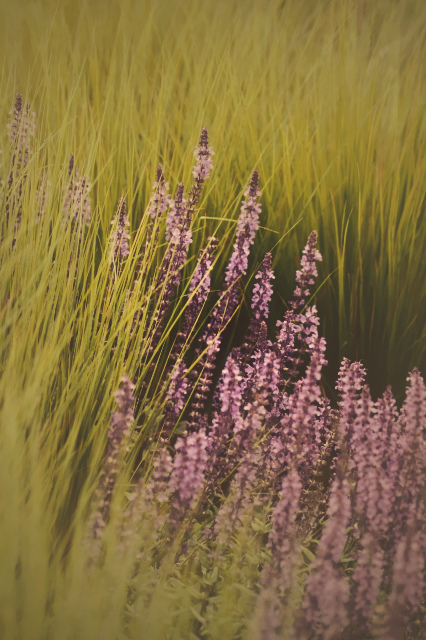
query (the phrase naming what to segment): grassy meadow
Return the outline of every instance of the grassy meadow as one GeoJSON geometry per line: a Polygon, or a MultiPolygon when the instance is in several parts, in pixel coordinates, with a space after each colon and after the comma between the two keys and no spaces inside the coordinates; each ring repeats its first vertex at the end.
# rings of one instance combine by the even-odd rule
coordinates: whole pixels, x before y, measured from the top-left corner
{"type": "Polygon", "coordinates": [[[0,638],[7,640],[314,640],[422,640],[426,609],[424,596],[426,391],[422,376],[426,370],[425,104],[426,9],[422,0],[238,0],[15,0],[0,4],[0,638]]]}

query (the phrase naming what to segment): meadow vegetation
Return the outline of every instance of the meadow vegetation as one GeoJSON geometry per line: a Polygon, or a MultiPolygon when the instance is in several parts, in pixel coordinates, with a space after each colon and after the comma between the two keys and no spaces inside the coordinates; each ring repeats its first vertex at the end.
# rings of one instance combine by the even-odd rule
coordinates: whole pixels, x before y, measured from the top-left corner
{"type": "Polygon", "coordinates": [[[150,0],[29,2],[22,0],[0,6],[0,50],[4,61],[0,76],[0,298],[0,637],[15,640],[104,639],[421,640],[425,622],[425,435],[426,413],[424,309],[426,301],[425,244],[424,74],[426,11],[422,1],[236,1],[150,0]]]}

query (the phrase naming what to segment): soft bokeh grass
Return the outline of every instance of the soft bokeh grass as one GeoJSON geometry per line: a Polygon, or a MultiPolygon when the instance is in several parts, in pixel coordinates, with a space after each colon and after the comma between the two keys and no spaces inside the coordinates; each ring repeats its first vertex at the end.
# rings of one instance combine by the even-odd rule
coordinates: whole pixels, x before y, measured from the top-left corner
{"type": "MultiPolygon", "coordinates": [[[[259,168],[263,190],[263,230],[256,244],[256,265],[266,250],[274,248],[274,264],[277,274],[276,289],[284,301],[291,292],[295,264],[311,228],[318,229],[323,261],[318,305],[329,347],[329,392],[342,356],[363,360],[369,371],[373,391],[379,393],[390,383],[399,395],[404,387],[406,370],[425,363],[424,311],[426,300],[423,252],[426,232],[423,221],[426,165],[422,149],[425,131],[425,94],[424,73],[426,12],[423,1],[339,1],[195,2],[191,0],[56,2],[5,1],[1,8],[1,36],[0,116],[4,123],[16,90],[21,91],[37,111],[41,131],[47,136],[47,163],[54,149],[65,163],[70,148],[76,153],[77,163],[93,177],[97,202],[101,203],[99,234],[103,239],[109,228],[110,213],[124,189],[128,195],[133,231],[138,226],[158,160],[173,184],[190,178],[193,148],[202,125],[207,127],[217,153],[214,174],[203,203],[206,218],[200,215],[193,226],[209,233],[216,224],[211,218],[235,218],[243,187],[254,166],[259,168]],[[282,234],[300,220],[295,229],[281,244],[282,234]]],[[[276,304],[274,319],[282,314],[284,304],[276,304]]],[[[233,226],[224,220],[221,232],[233,231],[233,226]]],[[[229,254],[226,250],[220,255],[223,264],[229,254]]]]}
{"type": "MultiPolygon", "coordinates": [[[[326,385],[331,389],[340,357],[363,358],[375,396],[390,382],[400,393],[407,373],[415,364],[425,370],[424,312],[425,294],[424,156],[424,75],[425,9],[421,1],[332,2],[168,1],[4,2],[0,5],[0,146],[3,150],[2,178],[7,178],[8,156],[6,121],[18,90],[37,112],[37,134],[25,188],[22,228],[12,252],[10,234],[1,247],[0,384],[1,461],[0,634],[7,638],[117,638],[134,549],[124,559],[116,555],[115,519],[107,536],[108,553],[103,570],[89,575],[81,543],[85,533],[85,519],[102,461],[115,390],[123,373],[125,352],[134,311],[154,304],[148,279],[138,282],[139,295],[122,317],[126,292],[133,280],[136,256],[143,256],[145,226],[139,228],[159,160],[173,188],[181,180],[190,183],[194,148],[202,126],[207,126],[215,152],[215,169],[194,222],[194,251],[215,231],[221,238],[215,274],[220,274],[230,252],[243,189],[254,166],[260,169],[264,218],[251,261],[251,272],[267,250],[273,249],[277,297],[288,301],[302,248],[311,229],[318,229],[323,260],[317,300],[331,360],[326,385]],[[62,223],[62,202],[68,159],[72,151],[82,172],[93,178],[93,222],[82,246],[62,223]],[[133,236],[132,254],[119,281],[112,289],[104,250],[116,204],[123,192],[127,195],[133,236]],[[52,184],[52,197],[43,220],[36,226],[37,187],[44,171],[52,184]]],[[[235,580],[250,583],[250,570],[261,558],[264,513],[245,575],[239,575],[238,552],[248,547],[244,528],[217,598],[219,618],[205,608],[210,576],[199,576],[190,562],[174,567],[173,549],[160,575],[140,571],[138,589],[154,595],[131,614],[133,633],[187,638],[195,614],[212,623],[211,637],[223,638],[223,629],[239,625],[256,598],[249,590],[235,593],[235,580]]],[[[151,357],[161,370],[166,358],[163,346],[183,307],[175,304],[163,340],[149,356],[144,337],[150,315],[145,316],[125,366],[130,378],[139,370],[136,419],[140,442],[158,427],[158,404],[141,402],[143,377],[151,357]]],[[[128,488],[129,478],[124,472],[117,501],[128,488]]],[[[281,317],[285,304],[278,301],[271,320],[281,317]]],[[[243,323],[247,300],[243,301],[240,317],[243,323]]],[[[194,261],[190,259],[185,276],[192,272],[194,261]]]]}

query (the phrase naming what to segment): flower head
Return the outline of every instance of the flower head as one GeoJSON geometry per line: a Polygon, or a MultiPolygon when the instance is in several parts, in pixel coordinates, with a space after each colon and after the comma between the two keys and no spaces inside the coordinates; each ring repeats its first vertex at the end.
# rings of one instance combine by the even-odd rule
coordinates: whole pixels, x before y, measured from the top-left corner
{"type": "Polygon", "coordinates": [[[115,216],[111,223],[114,227],[110,237],[110,254],[109,259],[111,267],[119,265],[123,259],[129,255],[129,242],[130,236],[129,229],[130,223],[126,213],[126,201],[123,195],[119,200],[115,216]]]}
{"type": "Polygon", "coordinates": [[[90,196],[91,184],[87,176],[81,176],[79,170],[74,163],[74,156],[71,154],[68,167],[68,183],[64,205],[64,211],[66,219],[70,219],[75,224],[83,223],[87,226],[90,226],[91,214],[91,201],[90,196]]]}

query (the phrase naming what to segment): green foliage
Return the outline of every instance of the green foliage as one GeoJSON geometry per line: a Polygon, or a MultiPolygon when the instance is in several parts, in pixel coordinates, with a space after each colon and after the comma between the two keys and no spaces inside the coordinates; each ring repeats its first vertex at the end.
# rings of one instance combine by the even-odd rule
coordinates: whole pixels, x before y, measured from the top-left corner
{"type": "MultiPolygon", "coordinates": [[[[78,166],[94,180],[100,243],[109,235],[110,214],[124,189],[127,194],[133,232],[138,228],[157,162],[161,162],[171,183],[188,182],[192,165],[192,149],[201,126],[207,126],[217,152],[214,176],[209,185],[195,226],[200,232],[195,247],[219,226],[222,234],[231,233],[242,190],[253,168],[258,166],[263,186],[264,230],[257,244],[256,262],[275,244],[276,287],[284,301],[291,292],[295,261],[312,227],[318,230],[324,261],[321,274],[325,281],[317,301],[329,347],[331,385],[343,356],[362,360],[369,370],[375,394],[381,393],[389,382],[399,396],[404,389],[404,373],[416,365],[424,369],[425,347],[424,335],[425,277],[422,249],[425,245],[424,204],[425,162],[421,147],[424,136],[424,4],[418,0],[359,2],[280,2],[194,2],[190,0],[79,2],[19,2],[2,3],[0,47],[4,64],[1,79],[0,116],[4,123],[16,90],[25,94],[37,111],[49,176],[55,180],[52,155],[62,164],[73,150],[78,166]],[[295,230],[280,243],[283,234],[299,220],[295,230]]],[[[223,250],[219,261],[222,267],[230,252],[223,250]]],[[[273,316],[283,315],[280,304],[273,316]]]]}

